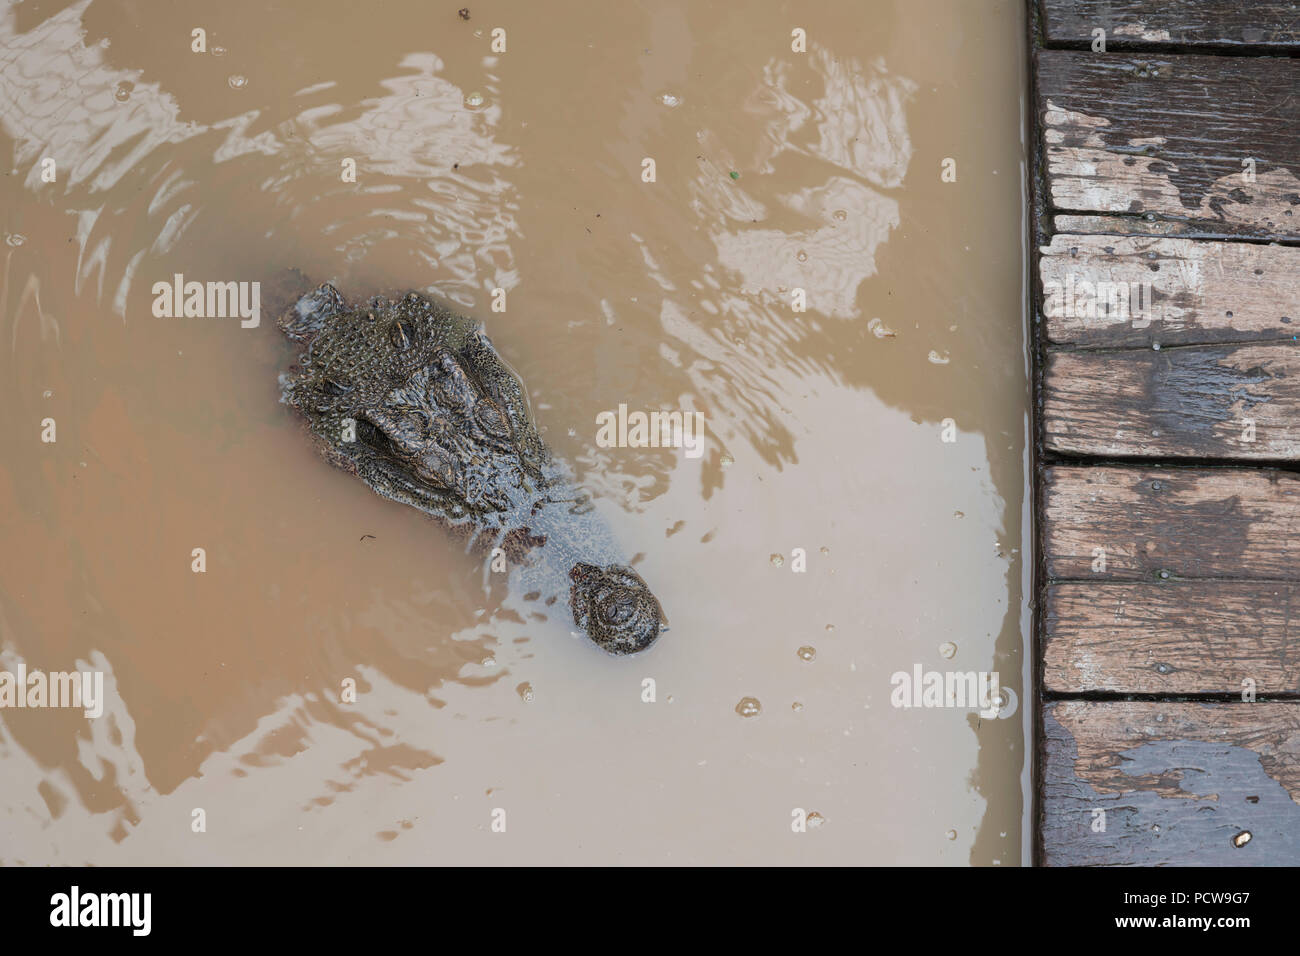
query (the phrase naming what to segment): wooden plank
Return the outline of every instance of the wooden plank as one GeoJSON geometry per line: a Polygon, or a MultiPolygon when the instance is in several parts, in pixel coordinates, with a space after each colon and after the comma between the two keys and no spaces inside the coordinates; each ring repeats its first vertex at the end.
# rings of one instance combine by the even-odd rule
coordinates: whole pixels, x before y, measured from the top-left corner
{"type": "MultiPolygon", "coordinates": [[[[1198,230],[1184,222],[1126,215],[1082,215],[1062,214],[1052,217],[1053,231],[1057,233],[1069,233],[1095,235],[1121,235],[1128,236],[1145,235],[1156,236],[1203,235],[1207,230],[1198,230]]],[[[1229,238],[1230,234],[1218,235],[1211,233],[1216,238],[1229,238]]]]}
{"type": "Polygon", "coordinates": [[[1058,701],[1043,705],[1043,804],[1040,822],[1043,863],[1050,865],[1293,865],[1300,856],[1300,702],[1227,703],[1058,701]]]}
{"type": "Polygon", "coordinates": [[[1300,617],[1300,588],[1293,584],[1226,581],[1148,583],[1062,583],[1048,587],[1045,614],[1043,689],[1054,693],[1107,692],[1168,695],[1241,694],[1249,690],[1260,698],[1300,694],[1300,639],[1291,633],[1292,606],[1300,617]]]}
{"type": "Polygon", "coordinates": [[[1294,460],[1300,457],[1300,342],[1280,344],[1188,347],[1130,352],[1049,352],[1043,383],[1044,440],[1048,448],[1062,453],[1119,457],[1221,458],[1252,460],[1294,460]]]}
{"type": "Polygon", "coordinates": [[[1300,116],[1300,60],[1266,57],[1148,56],[1041,49],[1036,55],[1038,102],[1046,155],[1048,194],[1056,211],[1144,214],[1186,223],[1193,234],[1300,238],[1300,221],[1294,211],[1300,204],[1300,153],[1296,149],[1296,130],[1300,116]]]}
{"type": "Polygon", "coordinates": [[[1300,46],[1300,7],[1286,0],[1257,0],[1244,4],[1227,3],[1222,0],[1042,0],[1044,31],[1048,43],[1092,43],[1094,28],[1106,30],[1107,49],[1132,49],[1159,45],[1206,46],[1218,48],[1287,49],[1300,46]]]}
{"type": "Polygon", "coordinates": [[[1048,576],[1055,581],[1160,581],[1162,571],[1172,579],[1213,578],[1300,581],[1300,477],[1290,473],[1263,469],[1091,466],[1057,466],[1045,468],[1042,545],[1048,576]]]}
{"type": "Polygon", "coordinates": [[[1229,342],[1287,338],[1300,334],[1300,248],[1237,242],[1220,242],[1180,238],[1056,235],[1040,252],[1041,308],[1050,342],[1081,347],[1117,347],[1229,342]]]}

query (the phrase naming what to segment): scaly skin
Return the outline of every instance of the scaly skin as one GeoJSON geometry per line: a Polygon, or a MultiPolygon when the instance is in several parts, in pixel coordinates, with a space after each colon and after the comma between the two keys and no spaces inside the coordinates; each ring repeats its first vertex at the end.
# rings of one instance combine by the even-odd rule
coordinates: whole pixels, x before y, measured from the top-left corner
{"type": "Polygon", "coordinates": [[[307,346],[285,384],[284,399],[302,413],[326,459],[363,479],[377,494],[421,510],[478,550],[501,547],[515,569],[519,588],[548,605],[566,598],[575,624],[608,653],[625,654],[645,649],[667,628],[661,607],[642,579],[621,560],[608,529],[561,465],[553,460],[539,437],[522,384],[475,323],[413,292],[395,302],[375,297],[366,307],[350,308],[333,286],[321,285],[287,310],[278,323],[287,336],[307,346]],[[348,421],[354,422],[355,439],[348,442],[348,421]]]}

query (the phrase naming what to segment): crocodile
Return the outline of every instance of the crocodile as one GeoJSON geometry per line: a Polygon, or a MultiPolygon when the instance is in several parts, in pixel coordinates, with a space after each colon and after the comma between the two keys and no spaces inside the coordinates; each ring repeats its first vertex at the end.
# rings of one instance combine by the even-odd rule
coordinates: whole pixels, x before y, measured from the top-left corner
{"type": "Polygon", "coordinates": [[[300,412],[325,459],[360,478],[377,494],[423,512],[474,551],[507,561],[523,597],[550,605],[566,602],[574,624],[604,651],[619,655],[643,651],[668,629],[663,609],[641,576],[626,563],[610,530],[564,464],[542,443],[522,380],[496,351],[480,324],[415,291],[392,300],[378,295],[362,306],[349,305],[333,285],[323,284],[299,298],[277,321],[282,332],[304,348],[282,381],[282,400],[300,412]]]}

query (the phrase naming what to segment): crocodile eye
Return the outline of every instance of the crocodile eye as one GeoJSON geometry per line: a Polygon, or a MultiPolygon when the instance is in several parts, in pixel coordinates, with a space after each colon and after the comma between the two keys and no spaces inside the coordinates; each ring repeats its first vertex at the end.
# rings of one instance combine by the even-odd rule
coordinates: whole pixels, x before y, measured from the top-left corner
{"type": "Polygon", "coordinates": [[[336,397],[340,397],[347,394],[351,390],[351,386],[342,384],[333,379],[326,379],[322,385],[322,391],[329,395],[336,397]]]}
{"type": "Polygon", "coordinates": [[[500,408],[488,399],[482,399],[474,406],[473,413],[475,418],[483,429],[492,436],[499,438],[509,438],[511,434],[510,426],[500,408]]]}
{"type": "Polygon", "coordinates": [[[395,348],[404,351],[410,348],[412,339],[409,329],[408,324],[399,320],[393,326],[390,332],[390,341],[395,348]]]}

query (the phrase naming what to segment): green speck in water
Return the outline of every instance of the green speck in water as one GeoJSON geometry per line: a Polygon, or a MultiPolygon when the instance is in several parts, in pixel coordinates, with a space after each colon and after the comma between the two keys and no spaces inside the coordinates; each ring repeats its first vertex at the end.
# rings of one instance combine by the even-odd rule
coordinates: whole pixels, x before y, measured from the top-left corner
{"type": "Polygon", "coordinates": [[[729,173],[730,177],[734,180],[739,180],[740,176],[739,172],[734,170],[729,173]]]}

